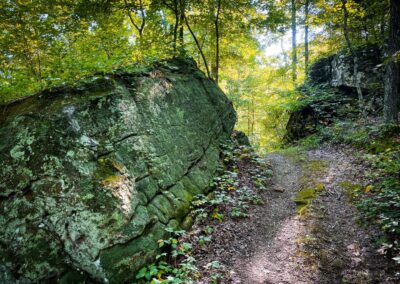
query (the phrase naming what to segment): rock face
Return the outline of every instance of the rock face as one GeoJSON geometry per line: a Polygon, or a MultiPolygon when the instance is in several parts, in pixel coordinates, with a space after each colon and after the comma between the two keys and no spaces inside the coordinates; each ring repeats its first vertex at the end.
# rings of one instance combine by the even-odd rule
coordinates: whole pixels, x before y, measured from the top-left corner
{"type": "Polygon", "coordinates": [[[2,164],[0,173],[0,283],[28,283],[41,281],[75,283],[82,274],[97,282],[110,283],[124,283],[134,278],[134,272],[155,256],[158,240],[166,236],[165,228],[178,226],[189,212],[190,202],[195,195],[205,192],[218,166],[220,141],[229,137],[237,118],[231,104],[215,83],[205,77],[191,61],[174,60],[159,63],[139,71],[122,71],[107,75],[90,78],[90,82],[80,83],[75,87],[57,88],[3,107],[0,113],[0,157],[2,164]]]}
{"type": "Polygon", "coordinates": [[[344,51],[330,57],[321,59],[313,64],[310,68],[307,83],[312,88],[306,89],[307,85],[299,87],[299,91],[304,94],[306,103],[300,108],[292,112],[286,128],[287,132],[285,138],[286,141],[298,140],[316,132],[319,125],[328,125],[338,118],[348,118],[357,114],[359,108],[358,103],[355,80],[355,76],[359,77],[364,97],[370,110],[379,111],[382,106],[383,95],[384,91],[383,78],[384,73],[380,65],[383,62],[381,50],[377,47],[373,46],[368,47],[356,50],[359,61],[358,74],[354,75],[354,66],[352,57],[344,51]],[[315,93],[315,89],[319,89],[318,93],[315,93]]]}
{"type": "MultiPolygon", "coordinates": [[[[355,80],[353,59],[347,52],[343,51],[330,57],[321,59],[312,65],[309,72],[309,80],[311,84],[325,84],[333,87],[352,88],[356,88],[355,80]]],[[[384,73],[381,65],[383,60],[382,50],[375,46],[368,46],[368,47],[356,50],[359,61],[358,72],[357,76],[359,77],[361,88],[368,92],[374,91],[381,92],[383,89],[383,75],[384,73]]]]}
{"type": "Polygon", "coordinates": [[[318,117],[314,109],[310,106],[305,106],[291,113],[289,120],[287,124],[285,138],[286,141],[294,141],[312,134],[315,133],[318,122],[318,117]]]}

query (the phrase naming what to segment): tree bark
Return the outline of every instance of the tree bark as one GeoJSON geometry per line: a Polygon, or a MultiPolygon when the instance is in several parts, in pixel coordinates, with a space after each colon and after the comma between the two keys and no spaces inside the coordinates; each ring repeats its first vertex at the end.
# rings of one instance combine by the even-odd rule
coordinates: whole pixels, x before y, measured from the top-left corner
{"type": "Polygon", "coordinates": [[[143,32],[145,25],[145,17],[143,4],[142,0],[140,0],[140,8],[142,20],[140,26],[135,22],[132,16],[127,0],[124,0],[125,5],[127,12],[129,18],[131,23],[138,32],[139,33],[139,37],[141,40],[143,36],[143,32]]]}
{"type": "Polygon", "coordinates": [[[385,18],[385,14],[382,14],[381,19],[380,28],[380,32],[382,36],[385,34],[385,25],[386,27],[385,18]]]}
{"type": "Polygon", "coordinates": [[[194,33],[190,26],[187,18],[184,12],[183,15],[187,27],[195,42],[201,56],[203,60],[208,78],[211,78],[210,73],[210,72],[206,58],[202,49],[197,38],[194,33]]]}
{"type": "Polygon", "coordinates": [[[219,22],[221,7],[221,0],[217,0],[217,9],[215,21],[216,40],[216,56],[215,60],[216,64],[215,73],[215,80],[218,85],[219,77],[219,69],[220,51],[220,37],[219,26],[219,22]]]}
{"type": "Polygon", "coordinates": [[[251,129],[250,114],[250,103],[249,101],[247,108],[247,134],[249,137],[251,133],[251,129]]]}
{"type": "Polygon", "coordinates": [[[177,52],[178,28],[179,30],[179,9],[178,0],[174,0],[173,12],[174,12],[175,17],[175,21],[173,35],[173,49],[175,56],[177,52]]]}
{"type": "Polygon", "coordinates": [[[297,82],[297,49],[296,51],[297,43],[297,32],[296,13],[296,4],[295,0],[291,0],[292,23],[291,25],[292,33],[292,78],[293,82],[297,82]]]}
{"type": "Polygon", "coordinates": [[[362,91],[360,83],[360,79],[358,71],[358,63],[359,61],[358,56],[351,43],[348,30],[348,22],[349,14],[347,8],[347,0],[342,0],[343,20],[343,29],[344,35],[346,42],[347,47],[350,53],[353,60],[353,81],[356,87],[358,96],[360,111],[364,112],[363,94],[362,91]]]}
{"type": "Polygon", "coordinates": [[[305,5],[305,70],[306,74],[308,73],[309,63],[309,10],[310,0],[306,0],[305,5]]]}
{"type": "Polygon", "coordinates": [[[185,14],[185,9],[186,3],[185,5],[185,0],[180,0],[180,20],[179,37],[179,41],[182,48],[184,44],[184,32],[185,14]]]}
{"type": "Polygon", "coordinates": [[[142,20],[140,28],[140,35],[142,38],[144,28],[146,23],[146,19],[144,11],[143,0],[139,0],[140,4],[140,8],[141,16],[142,20]]]}
{"type": "Polygon", "coordinates": [[[386,67],[384,111],[385,123],[398,123],[398,116],[400,99],[399,86],[400,81],[399,76],[399,65],[397,61],[398,56],[400,51],[400,28],[399,24],[400,8],[400,0],[390,0],[390,17],[389,36],[388,49],[389,61],[386,67]]]}
{"type": "Polygon", "coordinates": [[[254,94],[252,94],[252,102],[251,100],[252,106],[252,115],[251,132],[251,138],[254,138],[254,134],[255,122],[255,101],[254,94]]]}

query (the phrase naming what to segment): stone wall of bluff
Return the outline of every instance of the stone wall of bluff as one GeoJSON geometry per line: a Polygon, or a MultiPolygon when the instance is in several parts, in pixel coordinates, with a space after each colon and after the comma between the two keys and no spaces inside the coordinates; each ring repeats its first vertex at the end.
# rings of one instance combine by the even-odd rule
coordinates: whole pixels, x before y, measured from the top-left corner
{"type": "Polygon", "coordinates": [[[383,82],[384,66],[382,65],[383,57],[381,49],[376,46],[369,46],[357,49],[356,52],[358,59],[358,73],[354,75],[354,68],[353,59],[347,51],[343,51],[329,57],[320,59],[312,65],[309,71],[308,79],[311,84],[324,84],[331,87],[342,88],[356,88],[355,78],[359,77],[360,86],[366,92],[376,91],[377,92],[382,92],[383,88],[383,82]]]}
{"type": "Polygon", "coordinates": [[[285,141],[290,141],[297,140],[316,132],[317,125],[327,125],[331,123],[337,118],[348,118],[357,114],[359,109],[356,88],[355,78],[359,78],[360,86],[361,86],[367,107],[375,112],[379,112],[382,107],[384,90],[383,79],[384,71],[382,50],[375,46],[369,46],[355,50],[359,60],[358,72],[354,75],[354,68],[353,59],[345,50],[329,57],[320,59],[311,66],[309,72],[307,79],[307,86],[313,86],[310,90],[305,86],[301,86],[297,89],[304,94],[308,100],[312,97],[312,102],[304,105],[291,113],[286,129],[285,141]],[[318,98],[329,93],[333,95],[328,98],[318,98]],[[315,94],[313,88],[319,88],[319,94],[315,94]]]}
{"type": "Polygon", "coordinates": [[[231,103],[215,84],[204,76],[191,61],[175,60],[158,63],[140,71],[123,71],[91,78],[89,83],[80,83],[73,87],[57,88],[1,108],[0,115],[0,217],[0,283],[31,283],[39,280],[69,282],[80,272],[99,282],[108,283],[124,283],[133,278],[136,270],[154,257],[157,249],[157,241],[165,236],[165,227],[181,224],[189,212],[190,203],[194,196],[205,192],[217,168],[220,141],[229,137],[236,120],[236,115],[231,103]]]}

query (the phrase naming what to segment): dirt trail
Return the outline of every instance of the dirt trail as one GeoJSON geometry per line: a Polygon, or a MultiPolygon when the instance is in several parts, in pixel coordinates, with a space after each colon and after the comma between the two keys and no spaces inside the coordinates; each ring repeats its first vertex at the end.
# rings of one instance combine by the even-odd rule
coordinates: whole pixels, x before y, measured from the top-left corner
{"type": "Polygon", "coordinates": [[[218,238],[214,239],[203,262],[213,259],[223,264],[230,272],[230,283],[304,284],[315,283],[393,283],[385,273],[385,267],[389,266],[387,261],[371,244],[370,233],[357,226],[357,212],[347,201],[344,189],[339,185],[346,181],[361,184],[365,183],[360,176],[362,167],[348,152],[334,149],[327,146],[323,149],[309,151],[302,161],[295,162],[281,154],[270,154],[267,159],[274,170],[273,187],[264,193],[265,205],[253,207],[250,213],[250,219],[238,221],[228,221],[224,226],[218,238]],[[298,217],[293,199],[299,190],[317,184],[323,184],[325,188],[312,204],[305,216],[298,217]]]}
{"type": "Polygon", "coordinates": [[[304,225],[296,215],[295,205],[293,199],[299,189],[300,167],[291,162],[288,158],[277,154],[270,154],[267,159],[273,169],[273,186],[272,191],[267,192],[264,197],[266,201],[266,205],[255,210],[253,218],[260,220],[260,224],[251,233],[255,235],[250,247],[251,254],[248,258],[238,260],[234,265],[238,273],[237,283],[312,283],[315,277],[313,272],[309,271],[306,260],[298,255],[299,237],[305,234],[305,229],[304,225]]]}
{"type": "Polygon", "coordinates": [[[307,173],[314,182],[321,183],[325,186],[323,193],[314,201],[307,215],[304,219],[308,234],[312,238],[304,242],[306,252],[308,257],[318,269],[317,283],[396,283],[395,280],[391,280],[388,271],[391,264],[377,248],[372,245],[372,236],[377,235],[373,228],[362,229],[358,224],[359,213],[348,201],[345,183],[360,185],[364,188],[369,185],[369,180],[363,176],[364,166],[355,156],[356,152],[351,149],[339,149],[326,146],[326,147],[308,152],[307,162],[320,161],[326,163],[326,168],[320,172],[312,173],[307,173]]]}

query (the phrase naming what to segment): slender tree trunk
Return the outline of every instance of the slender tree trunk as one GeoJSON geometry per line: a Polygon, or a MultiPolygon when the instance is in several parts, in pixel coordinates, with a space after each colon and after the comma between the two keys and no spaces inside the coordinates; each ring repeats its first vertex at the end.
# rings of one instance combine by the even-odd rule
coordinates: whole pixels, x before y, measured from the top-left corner
{"type": "Polygon", "coordinates": [[[296,51],[297,43],[297,32],[296,13],[296,2],[295,0],[291,0],[292,23],[291,27],[292,29],[292,78],[293,82],[297,82],[297,49],[296,51]]]}
{"type": "Polygon", "coordinates": [[[173,10],[175,17],[175,21],[173,35],[173,49],[175,56],[177,52],[178,28],[179,30],[179,9],[178,0],[174,0],[174,5],[173,10]]]}
{"type": "Polygon", "coordinates": [[[208,65],[207,60],[201,47],[198,40],[190,26],[187,18],[185,14],[183,14],[184,19],[187,27],[195,42],[201,56],[203,60],[208,78],[211,78],[210,73],[210,71],[208,65]]]}
{"type": "Polygon", "coordinates": [[[358,64],[359,60],[357,54],[353,48],[350,39],[348,29],[348,21],[349,15],[346,4],[347,4],[347,0],[342,0],[343,20],[343,29],[344,35],[346,42],[347,47],[352,57],[353,61],[353,80],[356,87],[359,101],[360,112],[364,113],[364,110],[363,95],[360,83],[360,77],[358,71],[358,64]]]}
{"type": "Polygon", "coordinates": [[[129,19],[134,28],[138,31],[139,35],[140,42],[143,36],[143,32],[145,25],[146,22],[145,17],[144,8],[142,0],[140,0],[140,8],[142,20],[140,26],[134,20],[130,10],[129,7],[127,0],[124,0],[125,5],[129,19]]]}
{"type": "Polygon", "coordinates": [[[384,36],[385,32],[385,14],[382,14],[381,18],[380,29],[381,36],[384,36]]]}
{"type": "Polygon", "coordinates": [[[42,62],[39,49],[36,49],[37,60],[38,64],[37,69],[38,67],[38,81],[41,82],[43,78],[42,69],[42,62]]]}
{"type": "Polygon", "coordinates": [[[305,5],[305,70],[306,74],[308,73],[309,63],[309,10],[310,0],[306,0],[305,5]]]}
{"type": "Polygon", "coordinates": [[[251,133],[251,129],[250,114],[250,102],[247,107],[247,134],[249,137],[251,133]]]}
{"type": "Polygon", "coordinates": [[[145,27],[146,21],[145,12],[144,14],[144,9],[143,0],[138,1],[140,2],[140,8],[141,16],[142,20],[140,28],[140,36],[142,39],[143,33],[143,31],[145,27]]]}
{"type": "Polygon", "coordinates": [[[388,53],[390,57],[389,62],[386,67],[385,97],[384,104],[384,114],[386,123],[398,123],[398,117],[400,98],[399,86],[400,82],[399,73],[399,65],[397,61],[398,56],[400,51],[400,24],[399,20],[400,12],[400,0],[390,0],[390,28],[389,36],[388,53]]]}
{"type": "Polygon", "coordinates": [[[251,132],[251,136],[254,140],[254,136],[255,120],[255,109],[254,94],[252,94],[252,117],[251,132]]]}
{"type": "Polygon", "coordinates": [[[365,18],[365,20],[364,27],[363,27],[365,34],[365,40],[368,45],[369,42],[369,33],[367,23],[365,18]]]}
{"type": "Polygon", "coordinates": [[[180,0],[180,20],[179,37],[179,41],[182,48],[184,45],[184,31],[185,15],[185,11],[186,7],[185,0],[180,0]]]}
{"type": "Polygon", "coordinates": [[[221,7],[221,0],[217,0],[217,8],[215,21],[216,41],[216,47],[215,70],[215,80],[218,85],[219,79],[219,70],[220,50],[220,37],[219,26],[219,22],[221,7]]]}

